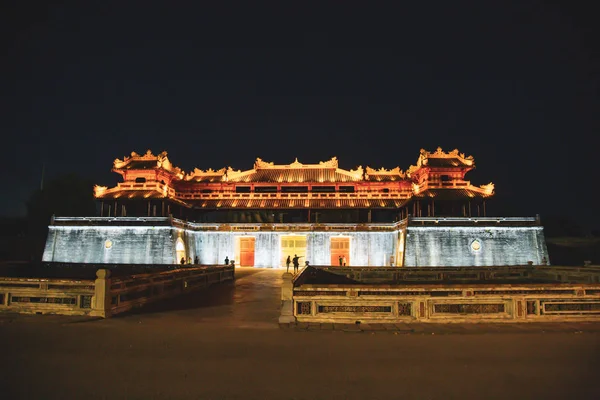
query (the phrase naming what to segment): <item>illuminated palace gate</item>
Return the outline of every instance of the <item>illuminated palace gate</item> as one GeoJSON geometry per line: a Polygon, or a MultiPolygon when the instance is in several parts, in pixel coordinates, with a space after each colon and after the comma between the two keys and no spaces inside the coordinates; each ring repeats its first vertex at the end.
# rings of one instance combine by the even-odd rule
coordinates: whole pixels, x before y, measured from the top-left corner
{"type": "Polygon", "coordinates": [[[198,259],[201,264],[222,264],[226,258],[244,266],[277,267],[284,265],[286,257],[300,255],[302,266],[307,260],[313,265],[339,265],[339,258],[345,259],[348,266],[493,265],[540,263],[547,258],[542,228],[537,219],[486,218],[486,200],[494,195],[494,184],[475,186],[464,177],[475,165],[474,159],[456,150],[445,152],[439,147],[434,153],[422,149],[416,163],[404,171],[398,167],[390,169],[359,166],[349,170],[339,167],[337,157],[314,164],[293,163],[281,165],[257,159],[252,169],[235,171],[232,167],[185,172],[171,164],[166,152],[155,155],[149,151],[143,155],[135,153],[113,162],[113,170],[124,179],[113,188],[95,186],[94,194],[98,202],[98,216],[87,218],[55,218],[51,225],[44,255],[44,261],[170,264],[198,259]]]}

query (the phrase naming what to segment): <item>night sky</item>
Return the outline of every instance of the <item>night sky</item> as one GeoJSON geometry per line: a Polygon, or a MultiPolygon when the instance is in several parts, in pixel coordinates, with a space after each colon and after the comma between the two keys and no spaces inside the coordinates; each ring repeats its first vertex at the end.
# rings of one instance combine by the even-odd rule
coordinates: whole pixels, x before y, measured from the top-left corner
{"type": "Polygon", "coordinates": [[[278,163],[315,162],[337,156],[342,168],[365,166],[405,169],[416,162],[420,149],[457,149],[475,157],[477,169],[467,175],[476,185],[495,182],[497,195],[490,208],[495,215],[567,215],[590,227],[600,227],[596,204],[600,121],[598,26],[594,9],[564,1],[466,1],[396,2],[394,7],[367,7],[367,2],[249,2],[85,1],[45,3],[4,2],[0,11],[1,56],[0,61],[0,126],[4,143],[1,209],[4,215],[25,214],[24,201],[39,184],[43,163],[47,179],[72,171],[103,185],[114,185],[119,177],[110,171],[113,160],[135,152],[167,150],[171,161],[185,170],[228,167],[250,169],[256,157],[278,163]]]}

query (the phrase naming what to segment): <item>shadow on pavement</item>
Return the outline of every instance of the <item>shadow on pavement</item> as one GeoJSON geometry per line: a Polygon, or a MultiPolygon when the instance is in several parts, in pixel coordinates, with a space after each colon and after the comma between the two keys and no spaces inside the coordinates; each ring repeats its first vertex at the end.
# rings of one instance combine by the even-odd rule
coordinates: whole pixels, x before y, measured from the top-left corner
{"type": "Polygon", "coordinates": [[[235,300],[236,285],[238,281],[261,271],[251,269],[240,271],[236,270],[236,280],[214,285],[204,289],[148,304],[120,314],[114,315],[113,318],[125,318],[132,315],[136,315],[196,309],[207,308],[228,305],[232,305],[235,300]]]}

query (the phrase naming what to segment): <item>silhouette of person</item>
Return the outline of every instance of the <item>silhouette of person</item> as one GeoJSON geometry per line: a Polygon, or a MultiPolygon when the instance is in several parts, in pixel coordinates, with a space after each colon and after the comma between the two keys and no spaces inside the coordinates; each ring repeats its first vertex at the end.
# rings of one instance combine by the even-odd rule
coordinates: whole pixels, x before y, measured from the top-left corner
{"type": "Polygon", "coordinates": [[[294,273],[297,273],[299,269],[299,259],[300,257],[295,254],[294,258],[292,259],[293,263],[294,273]]]}
{"type": "Polygon", "coordinates": [[[291,264],[291,259],[290,255],[288,255],[286,261],[286,268],[287,272],[289,272],[290,262],[291,264]]]}
{"type": "Polygon", "coordinates": [[[226,264],[224,265],[229,265],[230,261],[229,263],[229,259],[227,255],[224,262],[226,264]]]}
{"type": "Polygon", "coordinates": [[[343,256],[342,257],[343,266],[346,266],[346,258],[347,257],[343,256]]]}
{"type": "Polygon", "coordinates": [[[195,265],[199,264],[199,257],[197,256],[195,256],[194,263],[195,264],[197,264],[195,265]]]}
{"type": "Polygon", "coordinates": [[[182,257],[180,261],[180,264],[183,265],[185,264],[185,257],[182,257]]]}
{"type": "Polygon", "coordinates": [[[343,266],[343,258],[340,254],[338,261],[339,261],[339,266],[343,266]]]}

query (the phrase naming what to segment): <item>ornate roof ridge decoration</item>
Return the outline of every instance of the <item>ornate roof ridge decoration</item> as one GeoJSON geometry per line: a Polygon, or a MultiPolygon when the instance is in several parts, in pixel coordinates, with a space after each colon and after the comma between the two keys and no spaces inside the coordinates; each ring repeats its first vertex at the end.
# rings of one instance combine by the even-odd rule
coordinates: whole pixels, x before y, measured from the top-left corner
{"type": "Polygon", "coordinates": [[[494,194],[495,186],[491,181],[490,183],[483,185],[478,186],[485,191],[486,195],[490,195],[490,196],[494,194]]]}
{"type": "Polygon", "coordinates": [[[257,158],[254,165],[254,170],[265,169],[301,169],[308,168],[321,169],[325,168],[338,169],[338,161],[336,157],[332,157],[329,161],[321,161],[317,164],[304,164],[298,161],[297,157],[292,163],[288,164],[274,164],[274,162],[264,162],[261,158],[257,158]]]}
{"type": "Polygon", "coordinates": [[[257,158],[255,162],[254,167],[255,170],[262,169],[267,169],[275,166],[274,163],[275,162],[266,162],[261,159],[262,158],[257,158]]]}
{"type": "Polygon", "coordinates": [[[124,168],[132,162],[139,161],[150,162],[155,161],[157,168],[162,168],[167,171],[171,172],[176,175],[180,179],[182,179],[185,173],[178,167],[173,166],[167,156],[168,152],[164,151],[155,156],[149,148],[144,155],[140,155],[136,152],[132,152],[129,156],[125,156],[122,161],[118,158],[114,160],[113,165],[113,169],[120,169],[124,168]]]}
{"type": "MultiPolygon", "coordinates": [[[[418,170],[419,170],[421,166],[420,165],[410,165],[408,169],[407,168],[406,173],[405,175],[410,178],[411,178],[414,173],[418,170]]],[[[417,163],[419,164],[419,162],[417,163]]]]}
{"type": "Polygon", "coordinates": [[[95,185],[94,188],[94,195],[96,198],[101,197],[103,196],[108,189],[108,187],[106,186],[95,185]]]}
{"type": "Polygon", "coordinates": [[[364,176],[364,172],[363,167],[359,165],[355,170],[351,170],[349,171],[337,168],[336,167],[336,172],[343,173],[350,175],[353,179],[358,180],[363,180],[364,176]]]}
{"type": "Polygon", "coordinates": [[[383,167],[377,170],[373,168],[367,166],[366,168],[366,172],[367,176],[372,175],[396,175],[402,178],[406,178],[406,174],[398,167],[388,170],[383,167]]]}
{"type": "Polygon", "coordinates": [[[234,170],[230,165],[226,170],[224,175],[223,178],[224,181],[232,181],[239,180],[244,177],[252,174],[256,172],[256,169],[252,169],[243,171],[239,170],[234,170]]]}
{"type": "Polygon", "coordinates": [[[435,152],[430,152],[424,149],[420,149],[420,155],[417,161],[417,167],[426,166],[428,163],[428,159],[439,158],[444,158],[457,159],[464,165],[470,166],[474,166],[474,159],[472,155],[466,157],[464,153],[460,153],[458,149],[453,150],[448,152],[444,152],[441,147],[438,147],[435,152]]]}
{"type": "Polygon", "coordinates": [[[118,158],[114,160],[113,164],[115,169],[123,168],[131,162],[134,161],[158,161],[159,157],[167,157],[167,152],[165,151],[155,156],[149,148],[144,155],[140,155],[134,151],[129,156],[125,156],[122,161],[118,158]]]}
{"type": "Polygon", "coordinates": [[[188,173],[190,174],[185,175],[185,180],[191,180],[195,178],[209,177],[218,176],[224,176],[226,173],[226,168],[222,168],[218,170],[214,170],[211,168],[205,171],[201,170],[197,168],[194,168],[193,172],[188,173]]]}

